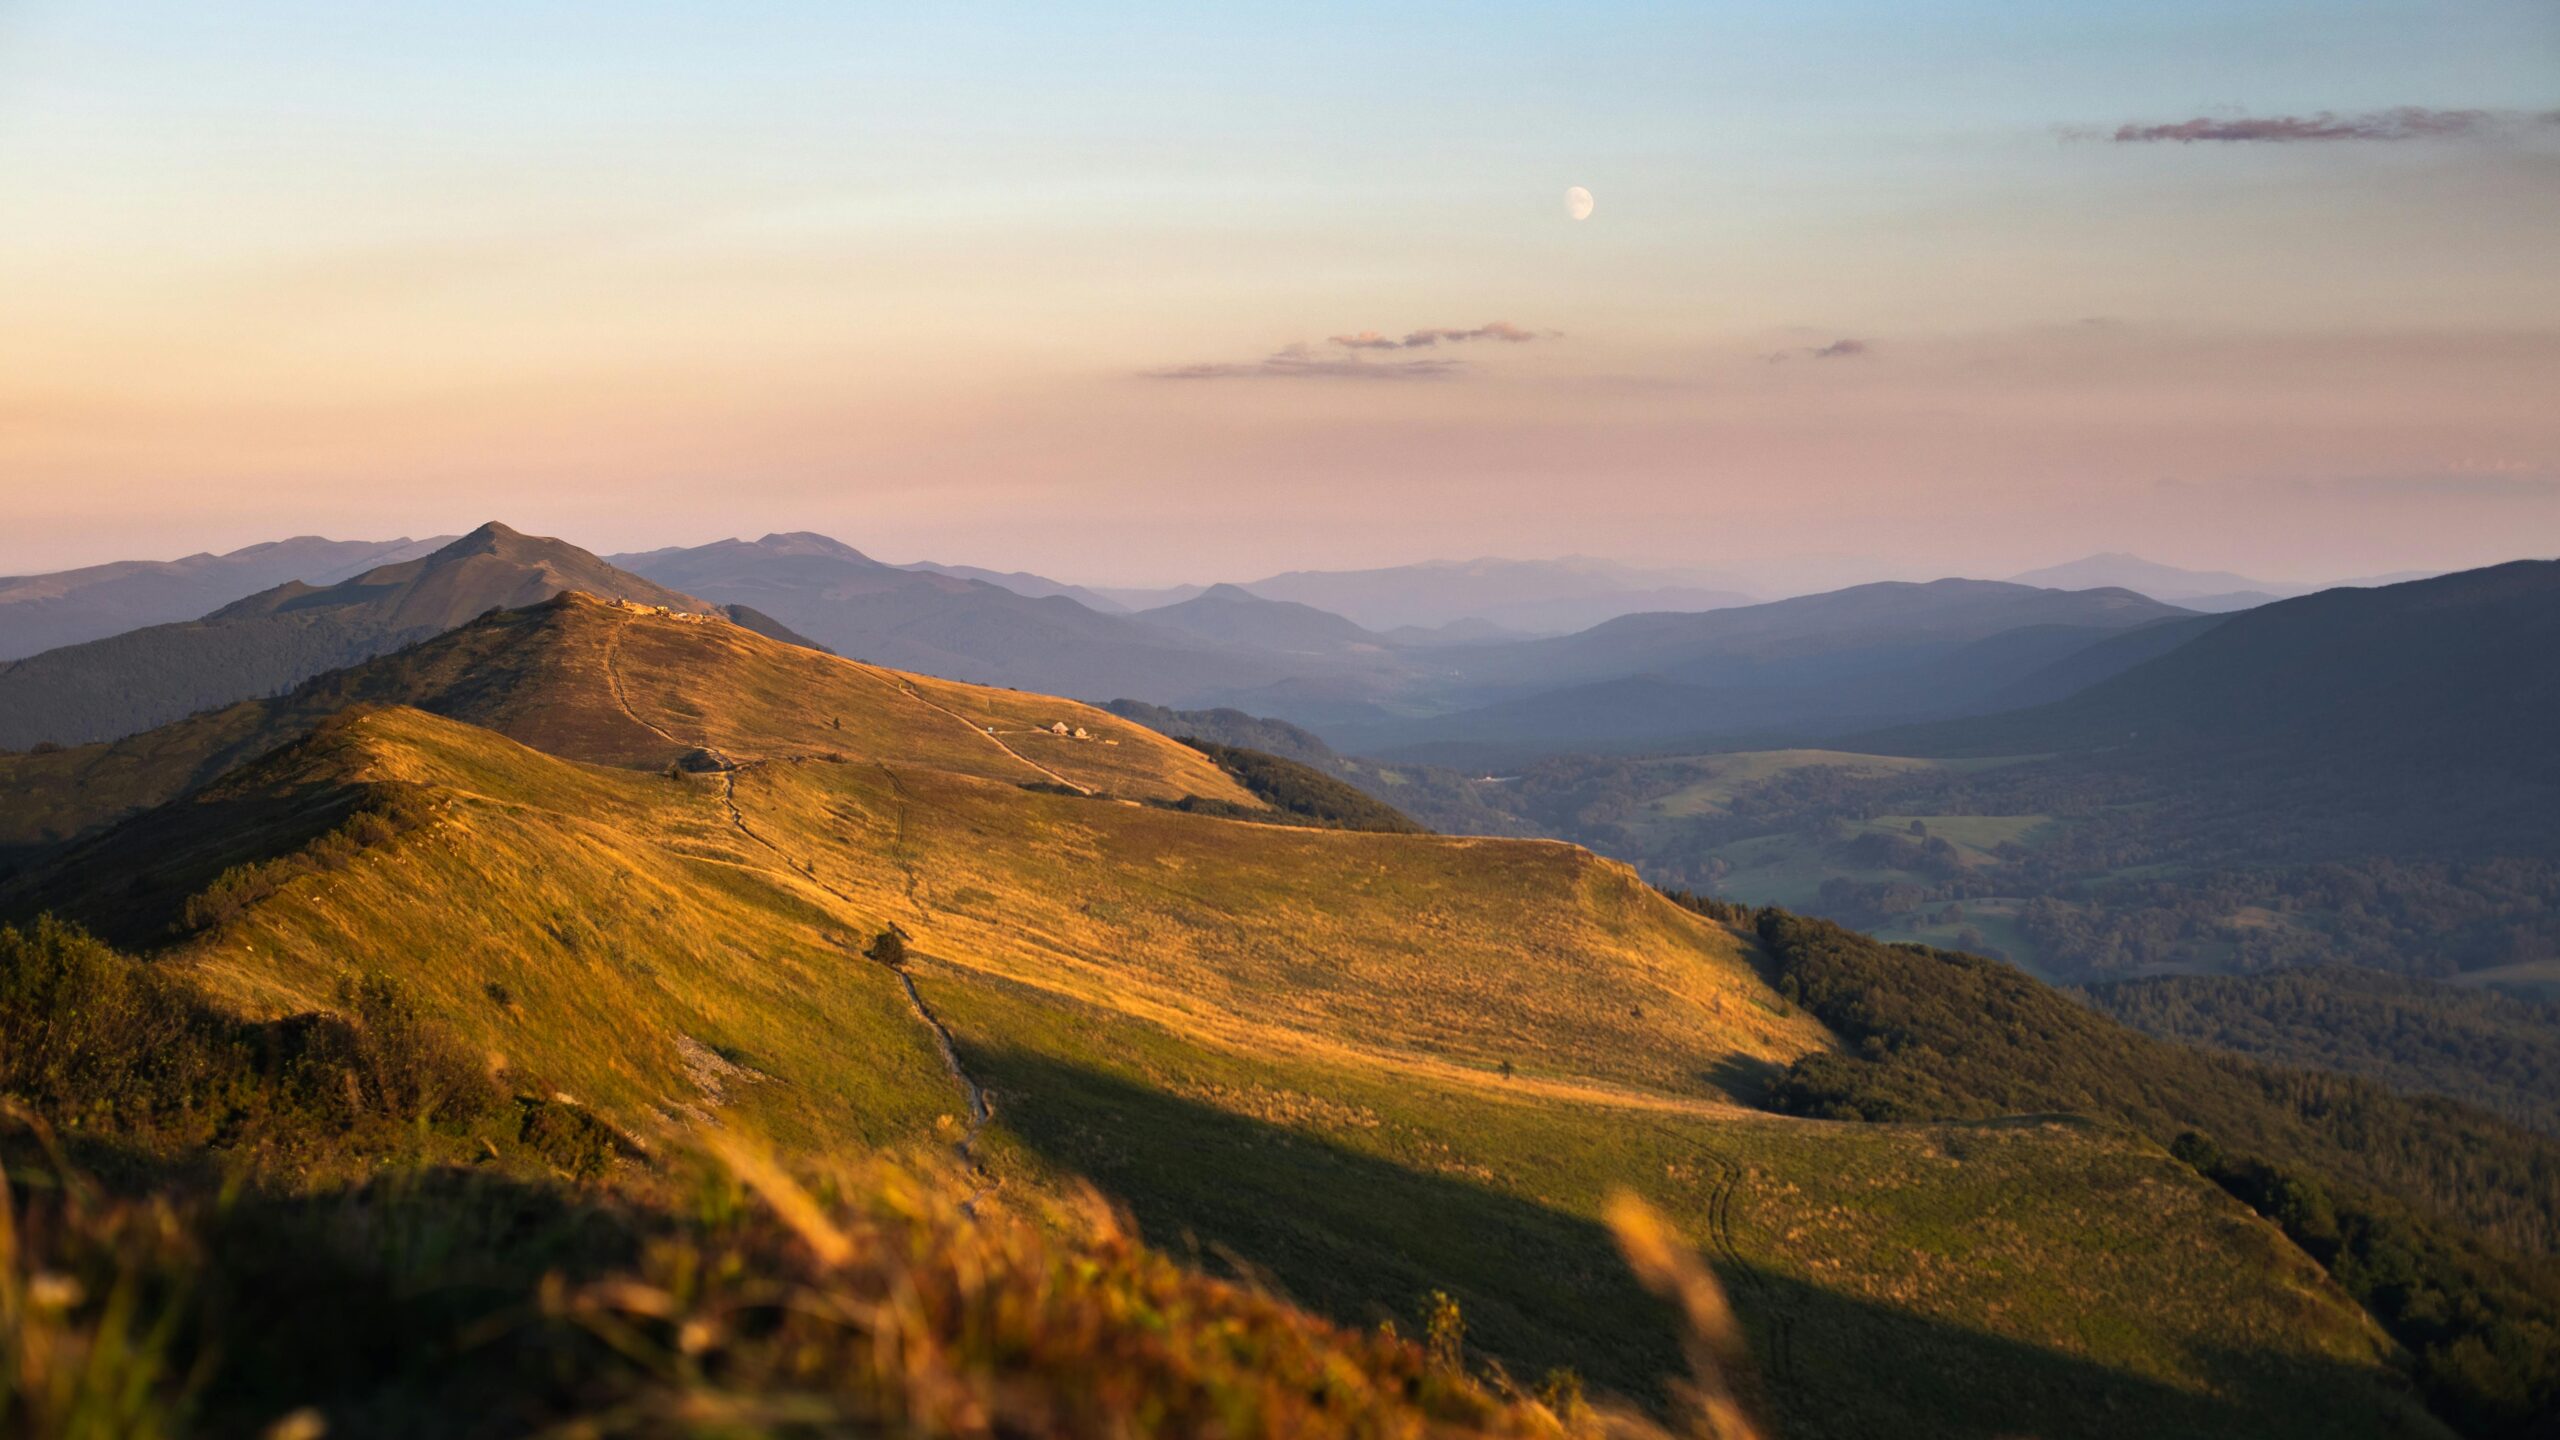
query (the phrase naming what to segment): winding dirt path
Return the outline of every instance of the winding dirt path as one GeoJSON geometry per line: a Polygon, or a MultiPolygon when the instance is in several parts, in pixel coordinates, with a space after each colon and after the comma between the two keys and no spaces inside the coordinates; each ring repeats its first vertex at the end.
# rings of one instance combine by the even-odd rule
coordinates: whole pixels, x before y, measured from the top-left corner
{"type": "MultiPolygon", "coordinates": [[[[961,1203],[962,1212],[975,1216],[977,1203],[994,1188],[994,1178],[977,1155],[977,1143],[984,1126],[995,1116],[989,1092],[965,1070],[952,1033],[926,1003],[912,975],[904,967],[878,962],[895,976],[917,1018],[930,1031],[943,1066],[964,1093],[968,1115],[965,1131],[954,1147],[961,1160],[977,1178],[978,1184],[961,1203]]],[[[785,868],[839,901],[857,906],[862,902],[819,879],[812,870],[797,865],[777,844],[753,830],[737,800],[737,777],[769,762],[756,761],[723,769],[722,801],[736,830],[780,859],[785,868]]],[[[882,766],[902,802],[901,839],[904,834],[903,807],[906,797],[893,772],[882,766]]],[[[911,865],[905,865],[909,896],[913,903],[916,878],[911,865]]]]}
{"type": "Polygon", "coordinates": [[[642,717],[630,703],[619,673],[618,662],[625,634],[630,622],[627,618],[614,628],[603,659],[603,666],[610,690],[620,708],[633,722],[670,743],[682,745],[689,743],[642,717]]]}
{"type": "MultiPolygon", "coordinates": [[[[1018,763],[1049,780],[1080,795],[1092,796],[1094,791],[1020,752],[997,735],[959,712],[933,700],[890,671],[847,657],[835,657],[890,691],[951,719],[979,740],[1003,752],[1018,763]]],[[[624,636],[633,618],[626,615],[614,630],[603,661],[608,685],[617,703],[630,720],[672,744],[694,745],[641,716],[631,704],[617,666],[624,636]]]]}
{"type": "Polygon", "coordinates": [[[998,736],[959,712],[932,700],[909,684],[893,677],[892,673],[860,661],[846,660],[849,664],[893,692],[950,718],[980,740],[1002,751],[1019,763],[1054,782],[1082,795],[1090,796],[1095,792],[1021,753],[998,736]]]}
{"type": "Polygon", "coordinates": [[[981,1131],[995,1114],[988,1092],[969,1075],[961,1063],[953,1035],[926,1003],[912,975],[906,969],[891,966],[918,1018],[931,1030],[944,1067],[965,1093],[969,1114],[965,1132],[955,1145],[956,1153],[978,1178],[978,1186],[960,1203],[963,1211],[974,1216],[978,1202],[993,1188],[993,1178],[977,1154],[976,1147],[981,1131]]]}

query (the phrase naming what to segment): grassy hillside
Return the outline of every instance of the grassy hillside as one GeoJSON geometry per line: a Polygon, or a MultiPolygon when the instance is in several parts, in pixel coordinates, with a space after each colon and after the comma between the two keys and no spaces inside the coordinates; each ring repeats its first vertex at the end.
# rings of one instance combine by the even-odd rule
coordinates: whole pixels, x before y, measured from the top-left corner
{"type": "Polygon", "coordinates": [[[1348,1326],[1412,1319],[1435,1290],[1456,1301],[1471,1364],[1532,1378],[1559,1367],[1662,1412],[1681,1361],[1677,1325],[1618,1259],[1603,1214],[1620,1188],[1645,1198],[1722,1273],[1786,1434],[2431,1435],[2396,1385],[2390,1341],[2296,1248],[2149,1138],[2053,1116],[1861,1127],[1750,1109],[1776,1079],[1838,1043],[1817,1017],[1771,988],[1756,943],[1573,845],[1248,823],[1133,801],[1194,796],[1257,803],[1201,753],[1113,717],[1043,698],[919,680],[769,641],[738,628],[572,597],[477,624],[329,683],[356,705],[285,747],[51,858],[11,892],[154,951],[153,971],[202,990],[247,1026],[290,1027],[378,976],[508,1091],[599,1120],[652,1171],[706,1129],[810,1159],[851,1147],[953,1167],[973,1208],[1028,1211],[1088,1178],[1131,1206],[1151,1236],[1271,1283],[1348,1326]]]}
{"type": "Polygon", "coordinates": [[[135,630],[0,665],[0,749],[114,739],[212,708],[284,691],[314,675],[398,649],[494,610],[536,604],[570,588],[683,611],[710,611],[706,603],[622,571],[563,541],[526,536],[493,522],[422,557],[383,565],[327,587],[290,580],[196,619],[135,630]]]}
{"type": "MultiPolygon", "coordinates": [[[[1639,1437],[1662,1433],[1631,1412],[1587,1404],[1569,1381],[1529,1393],[1470,1371],[1461,1314],[1443,1298],[1422,1313],[1421,1343],[1333,1326],[1276,1297],[1204,1276],[1138,1244],[1120,1217],[1088,1193],[992,1215],[950,1167],[778,1163],[754,1143],[721,1133],[643,1168],[624,1159],[572,1102],[508,1089],[385,978],[365,980],[331,1013],[260,1027],[206,1006],[182,981],[49,924],[0,936],[0,1432],[28,1440],[154,1440],[191,1434],[428,1436],[813,1434],[1639,1437]]],[[[1652,1283],[1700,1290],[1696,1262],[1623,1201],[1614,1212],[1629,1252],[1652,1283]]]]}
{"type": "Polygon", "coordinates": [[[1138,798],[1202,797],[1252,805],[1253,797],[1201,756],[1146,729],[1079,704],[899,674],[786,644],[719,620],[692,620],[570,592],[544,605],[492,614],[404,651],[318,677],[284,696],[209,712],[116,743],[0,756],[0,862],[26,856],[178,795],[241,762],[286,743],[351,704],[404,704],[469,721],[558,755],[606,764],[661,767],[707,745],[746,759],[830,753],[863,759],[890,755],[1014,782],[1063,784],[1138,798]],[[1044,733],[1060,721],[1071,726],[1067,737],[1044,733]]]}
{"type": "MultiPolygon", "coordinates": [[[[312,835],[366,791],[396,786],[427,818],[324,869],[291,868],[209,928],[182,928],[171,957],[256,1014],[286,1014],[323,1005],[349,968],[413,971],[422,944],[462,962],[416,978],[419,995],[476,1042],[542,1072],[635,1132],[691,1097],[680,1034],[789,1083],[744,1098],[817,1107],[858,1103],[853,1069],[880,1063],[857,1011],[875,1000],[909,1048],[929,1061],[892,975],[859,953],[893,923],[923,956],[967,955],[974,969],[1211,1031],[1236,1044],[1319,1049],[1490,1076],[1503,1062],[1574,1085],[1648,1086],[1704,1102],[1822,1041],[1818,1027],[1780,1015],[1728,936],[1662,902],[1622,869],[1565,845],[1450,841],[1231,822],[1023,788],[963,773],[845,758],[688,776],[576,765],[419,711],[387,710],[348,716],[318,737],[76,853],[69,870],[129,874],[164,864],[180,890],[213,885],[202,850],[256,844],[256,815],[282,836],[312,835]]],[[[169,905],[135,907],[130,886],[92,908],[65,878],[65,911],[112,926],[120,914],[159,918],[169,905]]],[[[809,1120],[792,1130],[804,1141],[841,1122],[809,1120]]]]}

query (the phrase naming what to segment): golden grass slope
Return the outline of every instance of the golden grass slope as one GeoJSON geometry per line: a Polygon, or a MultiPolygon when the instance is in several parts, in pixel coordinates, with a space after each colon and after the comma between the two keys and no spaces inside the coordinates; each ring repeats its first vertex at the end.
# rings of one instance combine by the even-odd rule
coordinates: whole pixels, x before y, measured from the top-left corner
{"type": "Polygon", "coordinates": [[[800,838],[811,873],[833,891],[906,926],[922,951],[994,976],[1155,1019],[1242,1049],[1334,1051],[1407,1068],[1452,1067],[1488,1076],[1507,1061],[1523,1078],[1645,1089],[1670,1097],[1722,1101],[1731,1082],[1825,1044],[1825,1032],[1771,995],[1733,935],[1663,901],[1623,866],[1562,843],[1343,832],[1241,822],[1000,789],[966,777],[893,765],[762,767],[735,777],[736,806],[758,832],[800,838]]]}
{"type": "MultiPolygon", "coordinates": [[[[284,1014],[329,1005],[342,976],[387,973],[505,1068],[522,1088],[564,1091],[644,1142],[668,1124],[724,1117],[803,1148],[848,1143],[883,1147],[929,1136],[936,1116],[959,1107],[928,1036],[915,1026],[895,976],[855,953],[873,918],[816,904],[816,892],[777,867],[729,823],[715,784],[562,762],[471,727],[404,709],[356,714],[324,736],[336,785],[415,787],[432,818],[328,871],[299,874],[218,927],[182,942],[164,963],[186,964],[252,1014],[284,1014]]],[[[297,752],[260,769],[293,767],[298,788],[322,783],[297,752]]]]}
{"type": "MultiPolygon", "coordinates": [[[[1557,1364],[1638,1395],[1679,1365],[1670,1323],[1624,1276],[1598,1218],[1613,1187],[1637,1189],[1719,1259],[1791,1435],[2053,1432],[2232,1434],[2430,1434],[2387,1384],[2385,1341],[2282,1239],[2152,1146],[2066,1122],[1917,1127],[1822,1125],[1740,1110],[1726,1088],[1828,1039],[1763,986],[1739,937],[1665,903],[1620,867],[1564,845],[1298,830],[1024,790],[1009,779],[884,759],[778,759],[686,776],[574,763],[420,710],[361,711],[208,797],[207,823],[227,823],[248,792],[387,786],[428,799],[432,819],[323,872],[302,873],[166,956],[258,1014],[324,1005],[342,973],[386,970],[524,1084],[565,1091],[641,1138],[701,1123],[773,1139],[790,1150],[941,1148],[973,1132],[970,1103],[897,975],[858,952],[892,922],[912,936],[911,980],[996,1108],[970,1153],[1001,1197],[1094,1176],[1166,1238],[1194,1237],[1351,1322],[1405,1314],[1427,1288],[1459,1295],[1484,1348],[1529,1374],[1557,1364]]],[[[645,663],[638,714],[668,711],[645,663]]]]}
{"type": "MultiPolygon", "coordinates": [[[[1530,1082],[1656,1090],[1666,1099],[1722,1100],[1715,1079],[1803,1053],[1822,1032],[1769,997],[1732,936],[1661,901],[1621,867],[1566,845],[1310,831],[1038,793],[984,777],[852,759],[751,762],[738,771],[669,775],[570,763],[422,711],[365,711],[191,803],[209,826],[237,826],[242,792],[268,785],[307,809],[317,788],[398,785],[432,797],[434,820],[326,873],[302,875],[174,953],[251,1009],[274,1014],[326,1004],[340,973],[379,968],[419,983],[474,1036],[637,1129],[686,1102],[678,1033],[735,1050],[794,1093],[842,1089],[858,1056],[827,1052],[795,1070],[783,1054],[846,1018],[798,1009],[844,992],[898,1001],[894,977],[858,953],[893,922],[926,954],[960,956],[984,972],[1187,1026],[1240,1049],[1287,1048],[1487,1075],[1507,1060],[1530,1082]],[[474,997],[493,982],[516,999],[512,1008],[474,997]]],[[[195,850],[182,825],[153,817],[124,836],[164,856],[195,850]]],[[[108,842],[85,862],[113,870],[127,863],[108,842]]]]}
{"type": "Polygon", "coordinates": [[[541,606],[494,613],[411,648],[317,678],[288,695],[210,711],[124,740],[39,753],[0,754],[0,853],[64,842],[201,785],[223,771],[291,740],[351,704],[411,705],[488,728],[549,753],[603,764],[657,768],[705,745],[746,759],[827,753],[903,760],[1016,783],[1059,784],[1136,799],[1199,796],[1255,807],[1260,803],[1199,754],[1140,726],[1074,702],[905,675],[776,641],[717,618],[693,618],[568,592],[541,606]],[[1090,738],[1055,737],[1046,728],[1062,722],[1090,738]]]}

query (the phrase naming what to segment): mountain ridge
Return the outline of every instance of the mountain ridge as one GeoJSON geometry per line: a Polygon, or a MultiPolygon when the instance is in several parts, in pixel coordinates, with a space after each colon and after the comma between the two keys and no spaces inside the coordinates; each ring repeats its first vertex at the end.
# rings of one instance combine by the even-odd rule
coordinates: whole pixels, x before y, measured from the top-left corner
{"type": "Polygon", "coordinates": [[[329,584],[375,566],[417,557],[458,538],[450,535],[423,540],[337,541],[310,534],[257,543],[222,554],[200,552],[168,561],[118,561],[58,572],[0,577],[0,663],[154,624],[195,619],[243,597],[294,579],[329,584]]]}
{"type": "MultiPolygon", "coordinates": [[[[0,748],[21,749],[40,743],[84,743],[134,734],[197,712],[288,690],[314,675],[402,648],[492,611],[533,604],[573,588],[688,612],[718,610],[714,605],[616,568],[564,541],[520,534],[494,520],[426,555],[373,568],[327,587],[292,580],[222,607],[203,619],[149,627],[0,665],[0,748]]],[[[744,618],[775,629],[767,618],[749,613],[744,618]]]]}

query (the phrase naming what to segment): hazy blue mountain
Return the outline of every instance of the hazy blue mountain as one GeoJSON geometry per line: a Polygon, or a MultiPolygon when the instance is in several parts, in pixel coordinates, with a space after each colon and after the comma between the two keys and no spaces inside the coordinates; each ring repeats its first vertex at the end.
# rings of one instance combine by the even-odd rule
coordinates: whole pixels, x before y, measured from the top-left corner
{"type": "Polygon", "coordinates": [[[2210,614],[2232,613],[2271,603],[2286,596],[2265,591],[2249,590],[2225,593],[2198,595],[2154,596],[2170,600],[2184,608],[2210,614]]]}
{"type": "Polygon", "coordinates": [[[1912,754],[1980,754],[2094,751],[2281,752],[2293,763],[2315,752],[2371,764],[2390,758],[2437,768],[2470,768],[2560,778],[2560,749],[2551,739],[2560,704],[2560,560],[2520,562],[2384,587],[2330,589],[2230,616],[2186,643],[2049,705],[1872,737],[1880,748],[1912,754]]]}
{"type": "Polygon", "coordinates": [[[313,535],[253,545],[224,554],[200,553],[169,561],[122,561],[45,574],[0,577],[0,660],[10,660],[155,624],[198,618],[224,605],[291,580],[324,586],[374,567],[421,556],[453,541],[451,535],[424,540],[338,541],[313,535]]]}
{"type": "Polygon", "coordinates": [[[1139,613],[1195,598],[1211,587],[1203,584],[1179,584],[1165,587],[1092,587],[1095,592],[1123,610],[1132,613],[1139,613]]]}
{"type": "Polygon", "coordinates": [[[1487,558],[1361,570],[1288,572],[1244,583],[1242,588],[1269,599],[1293,601],[1339,614],[1374,632],[1406,626],[1434,628],[1469,619],[1532,634],[1559,634],[1580,630],[1618,616],[1647,611],[1700,611],[1751,603],[1748,596],[1689,572],[1640,569],[1582,556],[1543,561],[1487,558]]]}
{"type": "Polygon", "coordinates": [[[1432,627],[1410,625],[1394,627],[1381,633],[1383,637],[1399,644],[1415,647],[1499,644],[1534,638],[1531,633],[1511,629],[1480,618],[1467,618],[1432,627]]]}
{"type": "Polygon", "coordinates": [[[2229,613],[2332,588],[2370,588],[2432,577],[2445,572],[2418,570],[2313,583],[2269,582],[2229,572],[2194,570],[2163,564],[2122,552],[2108,552],[2010,577],[2013,583],[2073,589],[2118,587],[2204,613],[2229,613]]]}
{"type": "MultiPolygon", "coordinates": [[[[2166,621],[2193,620],[2191,613],[2124,590],[2064,591],[1985,581],[1946,580],[1921,584],[1892,582],[1706,613],[1629,615],[1575,635],[1474,650],[1434,652],[1448,676],[1436,693],[1466,702],[1426,717],[1332,717],[1290,707],[1282,696],[1259,707],[1317,727],[1340,749],[1464,765],[1511,763],[1528,756],[1588,749],[1662,749],[1818,739],[1881,724],[1988,711],[2024,695],[2051,696],[2060,680],[2035,679],[2128,631],[2166,621]]],[[[2084,661],[2080,679],[2144,661],[2157,651],[2137,646],[2084,661]]]]}
{"type": "Polygon", "coordinates": [[[2049,588],[2080,589],[2112,587],[2130,590],[2156,599],[2183,602],[2190,598],[2255,593],[2273,596],[2301,593],[2304,587],[2261,580],[2229,572],[2195,570],[2156,562],[2124,552],[2104,552],[2066,563],[2034,570],[2009,577],[2011,583],[2049,588]]]}
{"type": "Polygon", "coordinates": [[[1126,614],[1131,609],[1098,590],[1058,581],[1025,571],[1001,572],[970,565],[946,565],[926,560],[902,564],[896,568],[984,582],[1032,598],[1064,597],[1104,614],[1126,614]]]}
{"type": "Polygon", "coordinates": [[[1385,648],[1381,638],[1340,615],[1301,603],[1268,599],[1235,585],[1219,584],[1189,600],[1144,612],[1141,617],[1148,624],[1166,626],[1221,645],[1250,647],[1285,655],[1338,657],[1353,654],[1378,655],[1385,648]]]}

